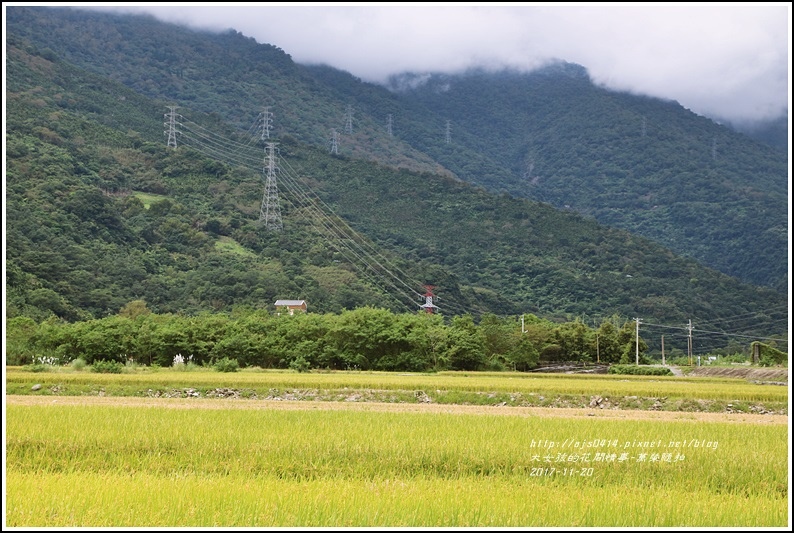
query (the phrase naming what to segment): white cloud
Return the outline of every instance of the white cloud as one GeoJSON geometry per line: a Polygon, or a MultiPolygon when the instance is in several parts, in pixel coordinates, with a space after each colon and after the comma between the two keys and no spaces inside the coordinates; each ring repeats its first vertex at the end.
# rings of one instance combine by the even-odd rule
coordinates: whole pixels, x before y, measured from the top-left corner
{"type": "Polygon", "coordinates": [[[324,63],[349,72],[365,81],[382,82],[391,74],[407,71],[457,72],[470,66],[509,66],[524,69],[534,68],[553,57],[586,66],[595,82],[611,88],[675,100],[696,113],[732,120],[773,118],[786,112],[789,105],[791,30],[791,4],[708,4],[550,5],[516,4],[494,5],[405,3],[372,5],[253,4],[138,6],[122,9],[149,12],[166,21],[215,30],[233,28],[263,43],[276,44],[300,63],[324,63]]]}

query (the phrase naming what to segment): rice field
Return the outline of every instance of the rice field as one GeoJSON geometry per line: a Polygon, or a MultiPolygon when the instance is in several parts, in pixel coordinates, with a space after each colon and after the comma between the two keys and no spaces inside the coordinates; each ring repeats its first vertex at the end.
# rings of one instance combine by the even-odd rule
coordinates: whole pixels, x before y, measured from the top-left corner
{"type": "Polygon", "coordinates": [[[494,374],[482,373],[444,372],[433,374],[401,374],[382,372],[299,373],[284,371],[272,371],[225,373],[210,371],[194,371],[190,372],[167,370],[129,374],[97,374],[89,372],[67,372],[37,373],[14,370],[6,374],[7,393],[26,394],[34,383],[42,384],[43,395],[50,387],[56,387],[66,395],[71,387],[78,393],[97,393],[100,388],[108,395],[135,395],[143,391],[188,388],[229,387],[244,388],[261,394],[273,389],[314,390],[337,391],[341,390],[420,391],[430,395],[442,392],[482,392],[555,395],[656,397],[769,402],[788,402],[788,390],[783,386],[762,386],[737,378],[702,378],[666,376],[576,375],[509,373],[494,374]]]}
{"type": "MultiPolygon", "coordinates": [[[[476,411],[447,405],[444,412],[419,409],[399,411],[338,402],[333,410],[315,402],[289,402],[291,409],[271,409],[272,401],[238,400],[118,398],[84,398],[65,403],[51,395],[6,403],[6,525],[14,527],[665,527],[785,527],[789,525],[788,430],[787,416],[744,415],[751,423],[714,413],[708,418],[674,420],[649,411],[641,418],[544,416],[540,410],[490,407],[476,411]]],[[[559,390],[578,384],[591,394],[620,383],[635,383],[638,387],[683,386],[676,381],[618,380],[559,376],[532,380],[506,376],[447,375],[441,376],[251,374],[188,373],[191,384],[211,376],[238,387],[250,380],[277,380],[278,386],[333,387],[397,386],[433,390],[441,385],[513,391],[530,383],[559,390]]],[[[186,384],[167,372],[149,375],[57,375],[99,380],[157,378],[173,387],[186,384]]],[[[686,382],[694,390],[711,394],[740,382],[686,382]]],[[[755,387],[787,392],[785,387],[755,387]]]]}

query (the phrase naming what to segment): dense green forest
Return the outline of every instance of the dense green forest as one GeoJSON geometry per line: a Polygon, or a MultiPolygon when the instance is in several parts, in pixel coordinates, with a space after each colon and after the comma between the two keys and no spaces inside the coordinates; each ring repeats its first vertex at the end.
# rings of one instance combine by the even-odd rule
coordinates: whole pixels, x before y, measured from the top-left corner
{"type": "Polygon", "coordinates": [[[389,90],[329,67],[296,65],[285,51],[271,44],[259,44],[235,31],[219,33],[197,32],[144,17],[65,9],[14,7],[7,9],[8,35],[23,37],[43,51],[163,102],[213,114],[233,126],[245,130],[266,106],[274,115],[274,136],[288,135],[301,142],[327,149],[334,129],[339,135],[338,152],[344,156],[375,161],[392,167],[450,175],[493,191],[539,200],[651,239],[677,253],[747,282],[788,294],[787,154],[688,111],[676,103],[610,91],[594,85],[583,67],[562,62],[531,73],[473,71],[458,75],[405,74],[394,79],[389,90]],[[388,116],[393,118],[393,136],[385,131],[388,116]],[[446,143],[445,126],[451,127],[451,142],[446,143]],[[349,109],[351,129],[347,132],[346,115],[349,109]]]}
{"type": "MultiPolygon", "coordinates": [[[[171,101],[153,99],[103,75],[87,71],[9,31],[6,43],[6,317],[15,324],[111,320],[132,301],[142,301],[156,315],[196,316],[208,312],[225,315],[252,309],[269,314],[276,299],[307,299],[312,313],[342,313],[364,307],[413,316],[422,302],[423,284],[435,285],[441,314],[450,326],[470,314],[479,328],[489,314],[516,327],[518,315],[529,313],[556,324],[579,322],[595,329],[607,317],[619,316],[618,329],[636,315],[651,324],[683,327],[690,318],[714,335],[700,335],[698,350],[715,350],[729,342],[723,331],[783,340],[787,331],[787,299],[778,292],[746,284],[680,256],[647,239],[601,225],[577,213],[467,184],[435,166],[379,164],[343,150],[337,156],[297,135],[275,131],[284,231],[268,231],[258,221],[264,186],[262,171],[264,148],[257,138],[216,112],[207,114],[180,103],[178,148],[167,148],[163,120],[171,101]]],[[[533,348],[539,352],[552,343],[543,341],[533,348]]]]}

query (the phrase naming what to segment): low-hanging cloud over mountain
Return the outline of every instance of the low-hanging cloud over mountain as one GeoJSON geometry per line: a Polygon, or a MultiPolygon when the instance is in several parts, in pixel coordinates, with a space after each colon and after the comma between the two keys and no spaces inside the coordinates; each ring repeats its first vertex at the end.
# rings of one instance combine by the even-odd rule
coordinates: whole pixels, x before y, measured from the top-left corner
{"type": "Polygon", "coordinates": [[[149,13],[162,20],[204,29],[221,30],[232,28],[261,42],[279,46],[299,63],[332,65],[369,82],[384,83],[390,75],[406,72],[458,72],[470,67],[533,69],[555,58],[586,67],[593,81],[608,88],[674,100],[698,114],[734,122],[774,119],[787,113],[789,102],[791,4],[787,3],[747,4],[576,5],[511,4],[506,6],[438,4],[350,5],[285,5],[255,4],[234,5],[126,6],[112,9],[149,13]]]}

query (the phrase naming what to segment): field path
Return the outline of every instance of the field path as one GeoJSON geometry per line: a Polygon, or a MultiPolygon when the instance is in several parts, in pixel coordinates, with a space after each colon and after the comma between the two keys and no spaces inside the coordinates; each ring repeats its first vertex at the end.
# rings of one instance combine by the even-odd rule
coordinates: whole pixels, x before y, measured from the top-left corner
{"type": "Polygon", "coordinates": [[[437,404],[419,404],[364,402],[287,401],[236,399],[160,398],[79,396],[59,396],[5,395],[6,405],[20,405],[24,406],[41,405],[61,406],[66,405],[87,405],[133,407],[160,407],[182,409],[270,409],[293,410],[334,410],[462,414],[502,416],[586,418],[590,417],[633,420],[656,420],[769,424],[788,424],[788,415],[765,415],[741,413],[717,413],[602,409],[484,406],[437,404]]]}

